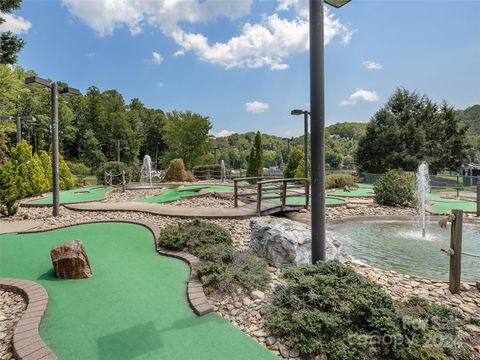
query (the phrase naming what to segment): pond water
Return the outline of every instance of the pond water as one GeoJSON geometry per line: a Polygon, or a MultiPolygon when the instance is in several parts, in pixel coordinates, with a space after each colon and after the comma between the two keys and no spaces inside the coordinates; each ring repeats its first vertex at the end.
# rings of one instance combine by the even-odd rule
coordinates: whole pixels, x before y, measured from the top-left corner
{"type": "MultiPolygon", "coordinates": [[[[376,267],[387,270],[394,270],[402,273],[441,280],[448,280],[449,266],[449,257],[440,250],[450,248],[450,230],[441,229],[437,224],[432,222],[428,223],[426,239],[421,237],[421,225],[414,222],[385,222],[353,221],[329,226],[329,235],[341,242],[346,252],[355,260],[376,267]]],[[[480,254],[480,226],[469,224],[463,224],[463,252],[480,254]]],[[[462,260],[462,281],[480,281],[480,258],[463,255],[462,260]]]]}

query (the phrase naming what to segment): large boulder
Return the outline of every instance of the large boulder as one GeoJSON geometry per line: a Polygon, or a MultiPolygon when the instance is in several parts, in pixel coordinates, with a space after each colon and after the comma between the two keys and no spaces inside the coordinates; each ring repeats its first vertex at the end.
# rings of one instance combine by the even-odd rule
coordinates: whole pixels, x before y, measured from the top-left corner
{"type": "MultiPolygon", "coordinates": [[[[251,234],[250,249],[276,267],[283,267],[294,266],[311,263],[311,229],[308,225],[287,219],[268,217],[260,217],[256,218],[252,218],[250,223],[251,229],[251,234]]],[[[341,248],[340,243],[327,237],[326,248],[327,259],[330,260],[336,259],[345,260],[346,256],[341,248]]]]}
{"type": "Polygon", "coordinates": [[[88,258],[84,248],[83,243],[79,240],[73,240],[56,247],[51,250],[51,260],[57,277],[61,279],[80,279],[92,277],[92,273],[88,258]]]}

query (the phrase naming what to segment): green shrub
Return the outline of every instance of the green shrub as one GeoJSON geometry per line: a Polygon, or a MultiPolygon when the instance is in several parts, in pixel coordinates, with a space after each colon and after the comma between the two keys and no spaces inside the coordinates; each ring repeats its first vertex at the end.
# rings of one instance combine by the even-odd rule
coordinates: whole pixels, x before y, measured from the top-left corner
{"type": "Polygon", "coordinates": [[[175,159],[171,161],[163,179],[164,182],[192,182],[196,181],[191,172],[186,170],[184,163],[182,159],[175,159]]]}
{"type": "Polygon", "coordinates": [[[285,283],[274,290],[273,303],[267,318],[267,327],[273,334],[284,337],[288,344],[297,348],[303,354],[317,355],[326,354],[328,358],[349,360],[366,359],[388,359],[399,360],[420,359],[424,360],[443,359],[471,359],[467,350],[453,340],[439,343],[428,343],[433,338],[439,336],[443,339],[452,340],[452,332],[440,330],[434,326],[434,314],[447,314],[445,307],[431,306],[424,307],[423,316],[410,317],[406,315],[414,312],[418,305],[413,302],[404,304],[399,309],[390,296],[378,286],[336,260],[286,269],[282,275],[285,283]]]}
{"type": "Polygon", "coordinates": [[[231,245],[232,243],[231,237],[227,230],[215,224],[208,222],[195,219],[193,221],[170,225],[161,231],[159,239],[160,245],[168,249],[175,250],[180,250],[186,247],[193,254],[197,256],[197,252],[206,245],[224,244],[231,245]]]}
{"type": "Polygon", "coordinates": [[[85,163],[68,161],[66,162],[70,170],[73,175],[82,176],[86,176],[91,174],[92,170],[87,166],[84,164],[85,163]]]}
{"type": "Polygon", "coordinates": [[[196,256],[202,260],[206,262],[213,262],[222,264],[231,263],[233,260],[233,245],[225,243],[221,243],[219,244],[208,244],[197,248],[196,252],[196,256]]]}
{"type": "Polygon", "coordinates": [[[304,157],[304,155],[303,151],[296,147],[294,147],[290,152],[286,166],[284,170],[284,177],[287,178],[294,178],[295,176],[296,171],[304,157]]]}
{"type": "Polygon", "coordinates": [[[375,194],[374,198],[377,204],[389,206],[413,206],[415,200],[414,196],[415,192],[414,185],[414,174],[409,172],[405,172],[402,170],[390,170],[386,175],[379,178],[374,184],[374,190],[375,194]]]}
{"type": "Polygon", "coordinates": [[[222,261],[208,261],[200,265],[197,269],[196,274],[208,294],[214,290],[225,291],[232,291],[240,286],[248,290],[261,289],[265,287],[270,281],[270,274],[268,271],[266,262],[261,258],[245,250],[244,252],[233,252],[231,258],[228,255],[223,257],[222,261]]]}
{"type": "Polygon", "coordinates": [[[100,184],[105,185],[105,173],[112,173],[112,185],[118,185],[122,184],[122,177],[121,175],[124,170],[127,178],[129,176],[128,172],[129,168],[125,163],[116,161],[112,161],[110,162],[106,162],[100,165],[100,166],[96,172],[97,183],[100,184]]]}
{"type": "Polygon", "coordinates": [[[337,173],[335,174],[330,174],[325,177],[325,182],[327,190],[328,189],[341,188],[339,189],[346,187],[356,187],[355,180],[354,176],[344,173],[337,173]]]}
{"type": "Polygon", "coordinates": [[[65,161],[62,155],[60,155],[59,158],[59,183],[60,189],[64,190],[68,190],[73,188],[75,184],[75,181],[73,177],[69,167],[65,161]]]}
{"type": "Polygon", "coordinates": [[[20,180],[11,161],[7,160],[2,164],[0,164],[0,211],[2,215],[9,216],[13,216],[18,211],[18,207],[15,203],[16,200],[21,199],[24,195],[21,190],[17,185],[20,180]]]}

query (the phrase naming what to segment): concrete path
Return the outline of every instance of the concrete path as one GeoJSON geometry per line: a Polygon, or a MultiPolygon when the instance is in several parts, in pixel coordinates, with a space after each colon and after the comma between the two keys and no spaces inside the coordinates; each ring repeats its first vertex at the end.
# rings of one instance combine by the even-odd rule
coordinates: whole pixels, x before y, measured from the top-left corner
{"type": "Polygon", "coordinates": [[[12,222],[0,221],[0,234],[2,234],[22,232],[34,229],[34,228],[38,227],[43,224],[43,222],[39,220],[26,220],[24,221],[18,221],[12,222]]]}
{"type": "Polygon", "coordinates": [[[152,203],[134,202],[90,202],[88,203],[64,204],[65,207],[72,210],[83,211],[129,211],[144,212],[158,215],[185,218],[189,218],[193,217],[214,219],[217,218],[229,218],[233,219],[238,218],[249,218],[257,215],[253,209],[245,207],[233,208],[208,208],[204,207],[192,208],[170,205],[152,203]]]}

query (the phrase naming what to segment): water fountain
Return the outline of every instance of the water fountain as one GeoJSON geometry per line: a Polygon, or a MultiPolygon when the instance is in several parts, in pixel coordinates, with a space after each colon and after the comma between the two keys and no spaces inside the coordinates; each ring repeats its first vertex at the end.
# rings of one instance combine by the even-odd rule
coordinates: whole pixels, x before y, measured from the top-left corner
{"type": "Polygon", "coordinates": [[[151,158],[149,155],[145,155],[143,161],[143,162],[140,173],[140,183],[143,185],[151,185],[152,183],[152,173],[151,158]]]}
{"type": "Polygon", "coordinates": [[[415,193],[416,197],[416,205],[421,217],[422,227],[422,237],[426,238],[426,228],[427,224],[426,217],[426,212],[427,196],[430,192],[430,185],[429,168],[427,163],[423,162],[419,165],[416,175],[415,187],[416,189],[415,193]]]}
{"type": "Polygon", "coordinates": [[[225,163],[223,159],[221,161],[221,181],[224,182],[225,182],[226,173],[225,170],[225,163]]]}

